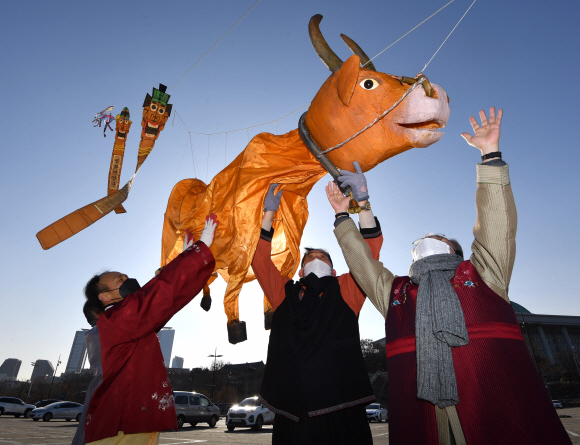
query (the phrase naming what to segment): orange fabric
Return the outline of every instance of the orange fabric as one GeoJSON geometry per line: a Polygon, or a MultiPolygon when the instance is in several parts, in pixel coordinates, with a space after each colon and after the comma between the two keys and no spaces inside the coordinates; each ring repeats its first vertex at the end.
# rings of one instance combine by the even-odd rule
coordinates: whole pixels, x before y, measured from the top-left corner
{"type": "Polygon", "coordinates": [[[216,259],[216,269],[228,282],[224,303],[229,323],[239,319],[238,296],[244,282],[249,282],[255,278],[250,266],[260,234],[264,200],[270,184],[278,182],[284,191],[279,209],[275,216],[275,234],[272,244],[272,260],[284,276],[292,277],[299,266],[300,257],[299,244],[308,216],[306,197],[313,186],[326,172],[306,148],[300,138],[296,129],[287,134],[279,136],[263,133],[254,137],[244,151],[206,186],[203,182],[197,179],[187,179],[179,182],[172,191],[165,215],[162,239],[161,266],[165,266],[181,252],[185,233],[188,228],[197,240],[204,226],[206,215],[212,212],[216,214],[220,222],[211,249],[216,259]]]}
{"type": "MultiPolygon", "coordinates": [[[[179,182],[172,191],[165,216],[162,240],[161,266],[167,264],[181,251],[185,230],[190,229],[198,238],[203,228],[205,216],[211,212],[217,214],[220,221],[211,249],[216,259],[216,271],[228,282],[224,303],[229,323],[238,319],[238,297],[242,284],[255,278],[250,266],[259,237],[264,201],[270,184],[277,183],[285,190],[280,208],[275,216],[275,236],[272,243],[272,260],[283,276],[292,277],[300,259],[299,244],[308,215],[306,197],[314,184],[325,174],[325,170],[310,153],[295,130],[282,136],[263,133],[253,138],[243,152],[207,185],[197,179],[189,179],[179,182]]],[[[409,87],[390,75],[359,67],[360,59],[355,54],[327,79],[313,100],[306,114],[305,123],[314,140],[323,151],[346,140],[362,129],[401,98],[409,87]],[[378,86],[370,90],[364,87],[364,79],[374,79],[378,86]]],[[[428,97],[418,89],[409,94],[393,111],[370,128],[340,148],[328,153],[328,157],[337,167],[353,171],[353,161],[358,159],[363,171],[367,171],[390,157],[414,147],[425,147],[439,140],[443,133],[419,130],[444,127],[449,114],[448,100],[445,91],[433,84],[436,91],[435,97],[428,97]]],[[[264,299],[265,312],[269,310],[268,299],[264,299]]]]}

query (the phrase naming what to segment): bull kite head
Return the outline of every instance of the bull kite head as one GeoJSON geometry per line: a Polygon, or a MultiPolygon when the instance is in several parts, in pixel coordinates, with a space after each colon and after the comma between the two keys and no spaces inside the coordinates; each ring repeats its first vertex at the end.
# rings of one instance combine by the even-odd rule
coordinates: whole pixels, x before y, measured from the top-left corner
{"type": "MultiPolygon", "coordinates": [[[[340,35],[354,54],[344,62],[331,49],[320,32],[319,26],[322,16],[317,14],[310,19],[309,34],[315,50],[325,65],[333,72],[317,93],[306,114],[305,123],[313,139],[322,151],[342,143],[368,125],[397,102],[410,87],[411,78],[399,77],[377,71],[367,55],[356,43],[345,35],[340,35]]],[[[445,127],[450,113],[447,94],[440,86],[426,83],[424,88],[416,88],[390,112],[375,124],[339,148],[330,152],[326,155],[338,168],[352,170],[352,162],[357,160],[365,172],[388,158],[415,147],[427,147],[440,139],[444,134],[436,130],[445,127]]]]}

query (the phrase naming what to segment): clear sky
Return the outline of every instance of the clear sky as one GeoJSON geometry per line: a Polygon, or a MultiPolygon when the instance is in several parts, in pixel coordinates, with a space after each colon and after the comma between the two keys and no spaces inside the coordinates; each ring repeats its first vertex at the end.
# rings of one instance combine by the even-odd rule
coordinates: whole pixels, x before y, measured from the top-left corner
{"type": "MultiPolygon", "coordinates": [[[[6,115],[1,119],[2,155],[0,166],[1,215],[0,246],[0,361],[12,357],[23,360],[19,378],[30,378],[34,359],[63,360],[58,372],[64,371],[76,329],[88,327],[82,313],[84,283],[95,273],[107,269],[123,271],[145,284],[159,266],[163,215],[171,189],[178,180],[193,177],[210,180],[245,147],[249,138],[261,131],[282,134],[296,128],[299,113],[277,123],[225,136],[192,136],[194,165],[186,129],[172,114],[153,151],[137,176],[123,215],[110,214],[86,230],[50,250],[43,251],[34,234],[69,213],[104,196],[113,141],[90,123],[95,113],[113,104],[115,115],[128,106],[134,123],[129,135],[121,184],[129,180],[136,162],[143,98],[161,82],[171,89],[206,51],[254,4],[255,0],[206,1],[44,2],[23,1],[4,3],[0,23],[2,47],[1,95],[6,115]]],[[[457,237],[469,254],[474,220],[475,167],[480,153],[465,143],[459,133],[471,130],[468,117],[493,105],[504,109],[500,147],[510,168],[518,215],[517,254],[509,297],[535,313],[580,315],[578,284],[579,264],[579,111],[578,62],[580,3],[568,0],[555,5],[539,0],[478,0],[424,72],[449,93],[451,114],[443,139],[426,149],[414,149],[386,161],[367,174],[372,207],[381,222],[385,239],[380,258],[396,275],[406,274],[411,260],[411,242],[429,230],[457,237]]],[[[373,57],[446,3],[439,0],[380,1],[376,0],[263,0],[171,92],[171,102],[191,132],[218,133],[272,121],[308,104],[330,73],[312,49],[307,32],[308,18],[317,13],[325,15],[320,27],[331,47],[344,61],[351,54],[338,35],[345,32],[373,57]]],[[[244,286],[240,300],[241,319],[247,321],[248,341],[237,345],[229,345],[222,302],[225,285],[220,278],[212,285],[213,305],[209,314],[200,309],[198,297],[167,324],[176,330],[173,354],[185,358],[185,367],[208,366],[215,346],[226,362],[265,361],[269,333],[263,329],[262,292],[256,282],[244,286]]],[[[373,61],[379,71],[412,77],[421,70],[472,2],[457,0],[373,61]]],[[[333,213],[323,192],[328,176],[316,184],[309,197],[310,215],[302,244],[329,248],[339,273],[347,271],[332,233],[333,213]]],[[[383,319],[368,301],[360,314],[361,338],[377,339],[384,336],[383,319]]]]}

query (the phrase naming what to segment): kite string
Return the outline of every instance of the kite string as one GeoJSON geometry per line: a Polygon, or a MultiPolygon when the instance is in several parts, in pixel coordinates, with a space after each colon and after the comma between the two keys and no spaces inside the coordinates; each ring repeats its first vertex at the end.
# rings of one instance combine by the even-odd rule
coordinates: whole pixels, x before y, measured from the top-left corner
{"type": "Polygon", "coordinates": [[[431,58],[425,65],[421,72],[425,72],[424,71],[429,64],[433,59],[438,52],[448,39],[466,15],[477,0],[473,0],[473,1],[469,7],[451,31],[437,50],[433,55],[431,58]]]}
{"type": "MultiPolygon", "coordinates": [[[[274,123],[276,124],[276,133],[277,131],[277,122],[309,106],[307,105],[284,116],[276,120],[252,126],[235,130],[230,130],[223,132],[211,133],[207,133],[191,132],[191,134],[209,135],[226,134],[232,132],[247,130],[258,127],[274,123]]],[[[401,40],[417,28],[455,1],[456,0],[451,0],[446,4],[438,10],[425,19],[413,28],[380,52],[367,62],[364,66],[369,63],[388,49],[401,40]]],[[[452,32],[456,28],[453,28],[452,32]]],[[[455,27],[457,27],[458,23],[455,27]]],[[[248,140],[249,142],[249,135],[248,140]]]]}
{"type": "MultiPolygon", "coordinates": [[[[173,112],[175,113],[174,117],[175,119],[175,115],[177,115],[184,126],[188,133],[189,138],[190,142],[190,147],[192,158],[192,162],[194,170],[194,177],[197,177],[196,170],[195,161],[193,151],[193,146],[191,137],[191,133],[181,117],[173,107],[173,112]]],[[[185,148],[184,151],[185,153],[185,148]]],[[[178,171],[179,173],[179,168],[178,171]]]]}
{"type": "Polygon", "coordinates": [[[452,0],[424,20],[409,31],[380,52],[364,64],[363,67],[364,67],[377,57],[395,44],[401,40],[417,28],[434,16],[449,5],[455,1],[456,0],[452,0]]]}
{"type": "Polygon", "coordinates": [[[168,92],[169,92],[179,84],[189,73],[198,64],[224,39],[227,35],[231,31],[235,28],[240,21],[262,0],[257,0],[251,8],[232,26],[214,45],[195,63],[179,80],[168,92]]]}
{"type": "Polygon", "coordinates": [[[206,185],[207,183],[207,179],[209,168],[209,164],[210,146],[210,141],[211,135],[208,135],[208,147],[206,163],[206,185]]]}
{"type": "Polygon", "coordinates": [[[220,132],[212,133],[190,132],[191,134],[204,135],[215,135],[231,133],[242,131],[246,130],[249,138],[249,134],[248,130],[251,129],[267,125],[276,123],[294,114],[303,109],[308,107],[310,105],[306,105],[276,120],[274,120],[264,123],[247,127],[231,130],[220,132]]]}

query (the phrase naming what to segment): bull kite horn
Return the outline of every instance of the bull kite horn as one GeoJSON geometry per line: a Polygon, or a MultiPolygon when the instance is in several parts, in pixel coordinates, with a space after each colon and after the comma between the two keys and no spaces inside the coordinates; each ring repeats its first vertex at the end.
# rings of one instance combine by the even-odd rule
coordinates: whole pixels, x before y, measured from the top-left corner
{"type": "Polygon", "coordinates": [[[333,72],[337,71],[343,63],[341,59],[332,51],[319,29],[319,25],[323,17],[322,15],[316,14],[310,19],[308,27],[311,42],[316,52],[324,64],[333,72]]]}
{"type": "Polygon", "coordinates": [[[341,37],[346,44],[352,52],[360,58],[362,66],[365,68],[370,69],[376,71],[374,64],[370,60],[370,59],[367,55],[358,44],[351,39],[347,36],[341,33],[341,37]]]}

